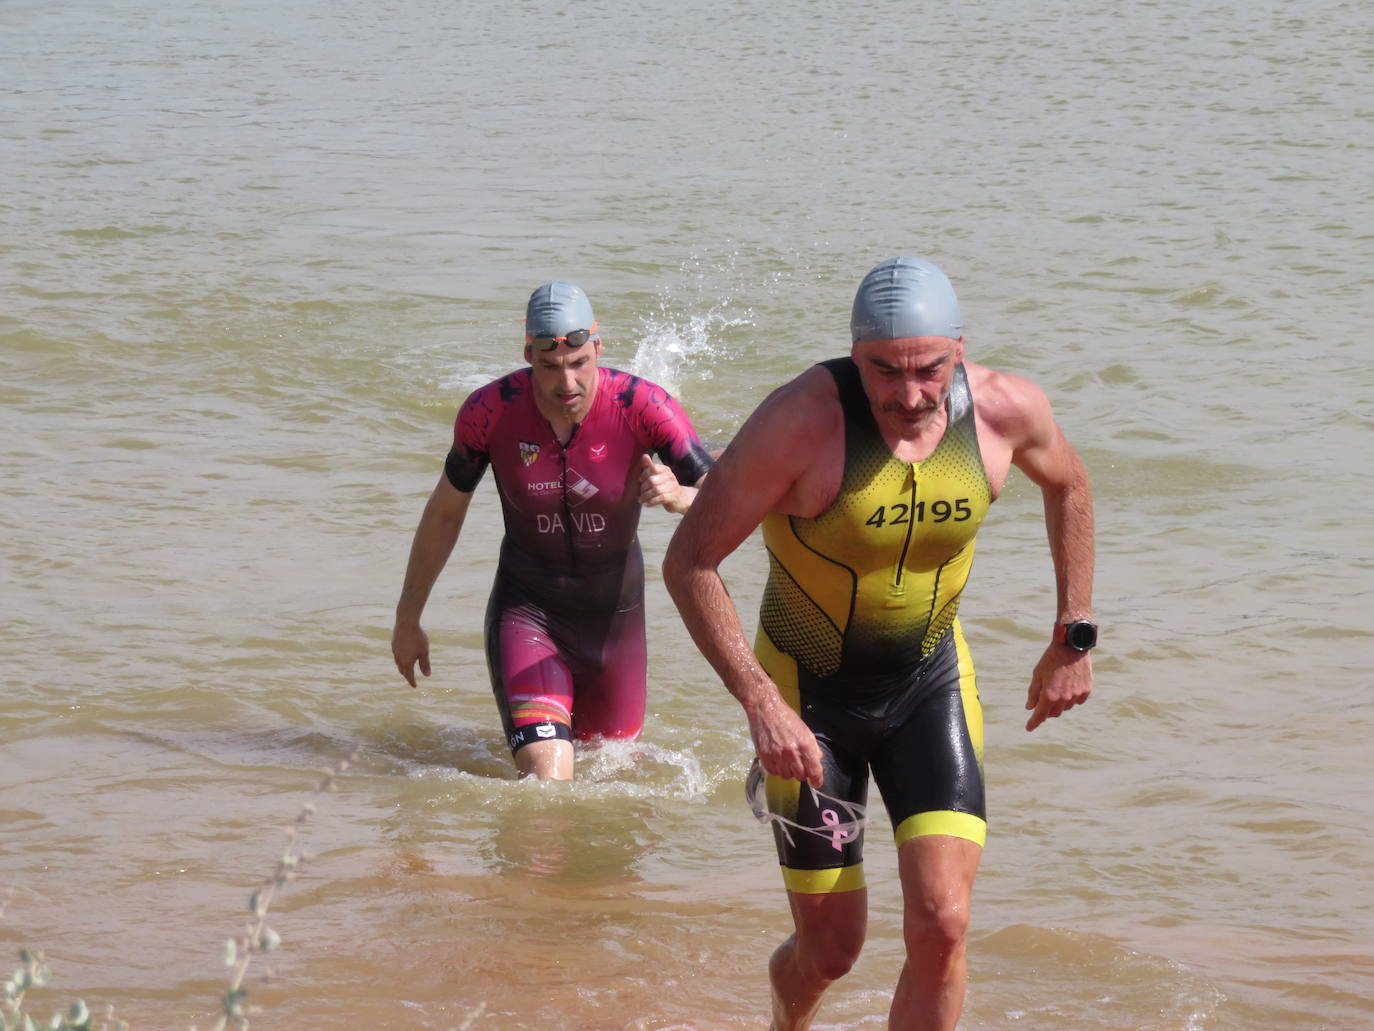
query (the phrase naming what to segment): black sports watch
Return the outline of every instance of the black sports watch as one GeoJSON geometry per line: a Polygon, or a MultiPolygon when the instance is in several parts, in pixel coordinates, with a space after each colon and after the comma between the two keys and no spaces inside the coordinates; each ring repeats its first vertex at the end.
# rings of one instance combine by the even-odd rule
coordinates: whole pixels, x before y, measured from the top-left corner
{"type": "Polygon", "coordinates": [[[1098,640],[1098,626],[1089,620],[1079,619],[1055,625],[1053,635],[1053,641],[1079,652],[1086,652],[1096,647],[1098,640]]]}

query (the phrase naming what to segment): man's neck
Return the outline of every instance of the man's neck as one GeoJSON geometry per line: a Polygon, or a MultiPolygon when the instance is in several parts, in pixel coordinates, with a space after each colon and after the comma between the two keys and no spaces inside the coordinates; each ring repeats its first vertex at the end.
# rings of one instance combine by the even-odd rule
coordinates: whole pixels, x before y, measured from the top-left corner
{"type": "Polygon", "coordinates": [[[553,402],[547,402],[544,398],[536,396],[536,407],[550,425],[558,442],[563,445],[568,444],[578,427],[591,411],[597,395],[600,377],[598,372],[586,397],[576,414],[570,413],[568,409],[553,402]]]}
{"type": "Polygon", "coordinates": [[[932,415],[931,419],[915,435],[908,437],[901,436],[880,422],[878,427],[880,434],[894,457],[900,461],[911,463],[923,461],[935,451],[943,438],[948,426],[948,411],[947,404],[943,404],[932,415]]]}

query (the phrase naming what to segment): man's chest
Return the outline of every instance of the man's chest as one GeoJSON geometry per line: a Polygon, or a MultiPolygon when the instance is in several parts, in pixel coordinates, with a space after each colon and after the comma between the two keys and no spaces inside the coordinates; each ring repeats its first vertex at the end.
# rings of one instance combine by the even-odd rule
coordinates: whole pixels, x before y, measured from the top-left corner
{"type": "Polygon", "coordinates": [[[567,445],[560,444],[551,432],[528,432],[512,434],[490,448],[490,460],[499,488],[508,505],[520,511],[553,512],[583,509],[606,512],[637,500],[637,494],[631,491],[638,452],[632,440],[627,441],[624,434],[597,433],[594,426],[582,426],[567,445]]]}
{"type": "Polygon", "coordinates": [[[812,518],[827,510],[838,496],[843,480],[845,460],[843,432],[831,436],[814,449],[808,463],[775,508],[779,512],[786,515],[812,518]]]}

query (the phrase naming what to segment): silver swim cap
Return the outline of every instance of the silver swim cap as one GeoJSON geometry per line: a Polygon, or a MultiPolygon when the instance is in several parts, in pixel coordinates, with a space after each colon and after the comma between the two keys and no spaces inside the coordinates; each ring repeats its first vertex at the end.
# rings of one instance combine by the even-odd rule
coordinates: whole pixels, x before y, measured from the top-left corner
{"type": "Polygon", "coordinates": [[[540,286],[531,295],[527,305],[525,335],[527,342],[536,337],[563,337],[576,330],[595,330],[596,322],[590,302],[583,290],[574,284],[554,280],[540,286]]]}
{"type": "Polygon", "coordinates": [[[941,269],[923,258],[898,257],[879,264],[870,271],[859,287],[854,300],[851,317],[851,337],[854,342],[879,339],[936,336],[958,339],[962,334],[962,323],[957,299],[950,281],[941,269]]]}

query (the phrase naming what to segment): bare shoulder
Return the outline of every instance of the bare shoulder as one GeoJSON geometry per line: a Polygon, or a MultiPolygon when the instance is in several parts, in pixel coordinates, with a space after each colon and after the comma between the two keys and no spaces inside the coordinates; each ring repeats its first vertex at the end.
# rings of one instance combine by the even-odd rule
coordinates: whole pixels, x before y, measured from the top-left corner
{"type": "Polygon", "coordinates": [[[684,522],[678,536],[713,519],[731,524],[728,530],[710,528],[723,539],[732,539],[737,522],[747,534],[770,510],[797,514],[816,505],[811,497],[823,491],[822,474],[837,463],[832,453],[837,447],[842,465],[843,417],[834,380],[824,368],[812,367],[771,392],[756,408],[721,455],[684,522]]]}
{"type": "Polygon", "coordinates": [[[771,438],[776,435],[784,436],[798,445],[811,440],[826,439],[833,431],[833,424],[842,417],[834,378],[820,365],[809,368],[790,381],[777,388],[764,399],[749,418],[736,439],[744,441],[757,436],[771,438]]]}
{"type": "Polygon", "coordinates": [[[724,470],[723,482],[738,484],[760,505],[759,518],[769,509],[795,515],[812,515],[824,509],[837,491],[843,464],[843,412],[834,378],[823,366],[813,366],[772,392],[754,411],[720,459],[715,476],[724,470]]]}
{"type": "Polygon", "coordinates": [[[1009,465],[1014,465],[1043,489],[1061,489],[1086,482],[1082,462],[1057,425],[1050,402],[1041,388],[1026,378],[974,366],[969,369],[970,388],[973,395],[980,442],[994,495],[1000,490],[1009,465]]]}
{"type": "Polygon", "coordinates": [[[979,423],[1014,448],[1046,438],[1053,431],[1054,421],[1050,403],[1042,389],[1030,379],[967,362],[965,366],[979,423]]]}

